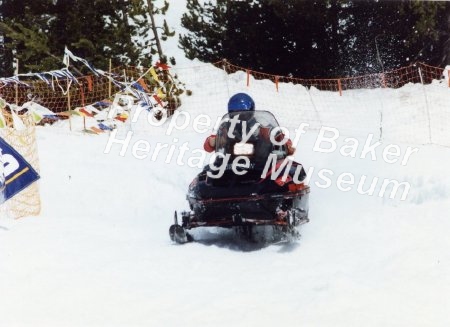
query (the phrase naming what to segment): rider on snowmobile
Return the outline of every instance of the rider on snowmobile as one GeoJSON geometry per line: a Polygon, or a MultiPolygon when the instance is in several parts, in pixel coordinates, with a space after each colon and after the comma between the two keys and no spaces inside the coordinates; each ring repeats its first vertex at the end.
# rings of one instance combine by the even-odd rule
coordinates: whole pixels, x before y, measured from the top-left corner
{"type": "MultiPolygon", "coordinates": [[[[251,128],[255,122],[251,113],[255,111],[255,105],[254,101],[248,94],[244,93],[237,93],[230,98],[228,102],[228,113],[231,114],[235,113],[237,114],[242,113],[240,114],[248,113],[244,115],[246,122],[247,129],[251,128]]],[[[217,135],[213,134],[206,139],[204,143],[204,147],[205,151],[209,152],[213,152],[215,150],[216,140],[217,135]]],[[[295,152],[295,148],[294,148],[290,139],[288,139],[286,143],[287,155],[291,155],[295,152]]],[[[275,140],[279,142],[284,139],[284,134],[281,133],[275,137],[275,140]]],[[[267,133],[266,137],[270,137],[267,133]]],[[[238,127],[237,132],[240,131],[238,127]]]]}

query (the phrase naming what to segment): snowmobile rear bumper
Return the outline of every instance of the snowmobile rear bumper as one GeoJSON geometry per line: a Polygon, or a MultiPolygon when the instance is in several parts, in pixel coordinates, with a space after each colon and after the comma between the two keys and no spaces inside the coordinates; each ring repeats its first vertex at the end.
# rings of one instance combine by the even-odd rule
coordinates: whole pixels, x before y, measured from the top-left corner
{"type": "Polygon", "coordinates": [[[308,199],[310,190],[308,186],[304,188],[293,192],[259,195],[253,195],[242,197],[221,198],[209,199],[200,199],[188,198],[193,211],[189,212],[182,212],[182,227],[188,229],[199,227],[229,227],[259,225],[288,226],[298,226],[308,222],[308,199]]]}
{"type": "MultiPolygon", "coordinates": [[[[286,220],[281,219],[271,220],[255,219],[237,218],[236,220],[230,219],[231,220],[203,221],[190,221],[183,225],[184,228],[189,229],[200,227],[218,227],[229,228],[233,227],[250,225],[261,226],[290,226],[291,224],[286,220]]],[[[299,226],[310,221],[307,217],[299,218],[295,225],[295,226],[299,226]]],[[[189,213],[183,212],[182,216],[183,218],[186,213],[189,217],[189,213]]]]}

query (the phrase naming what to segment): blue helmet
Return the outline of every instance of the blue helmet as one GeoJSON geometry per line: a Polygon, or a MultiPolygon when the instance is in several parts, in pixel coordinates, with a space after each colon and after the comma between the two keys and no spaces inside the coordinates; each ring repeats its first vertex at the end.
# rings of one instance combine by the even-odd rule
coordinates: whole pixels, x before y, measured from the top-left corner
{"type": "Polygon", "coordinates": [[[237,93],[230,98],[228,104],[228,112],[243,111],[254,111],[255,109],[255,104],[253,100],[248,94],[244,93],[237,93]]]}

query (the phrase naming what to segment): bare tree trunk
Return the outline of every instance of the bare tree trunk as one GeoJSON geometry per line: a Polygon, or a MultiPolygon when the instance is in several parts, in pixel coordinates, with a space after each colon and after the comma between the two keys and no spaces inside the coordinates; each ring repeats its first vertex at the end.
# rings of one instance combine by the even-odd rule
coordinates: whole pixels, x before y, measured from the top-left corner
{"type": "Polygon", "coordinates": [[[156,43],[158,54],[161,61],[164,57],[161,45],[158,34],[154,17],[153,10],[153,5],[152,0],[147,0],[147,3],[150,17],[151,21],[151,28],[153,32],[155,41],[156,43]]]}

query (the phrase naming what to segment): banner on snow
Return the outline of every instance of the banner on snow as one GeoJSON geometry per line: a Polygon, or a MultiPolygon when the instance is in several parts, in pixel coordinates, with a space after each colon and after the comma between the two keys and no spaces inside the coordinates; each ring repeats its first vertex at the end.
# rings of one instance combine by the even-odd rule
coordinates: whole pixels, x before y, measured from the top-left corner
{"type": "Polygon", "coordinates": [[[30,164],[12,147],[2,138],[0,136],[0,203],[2,203],[20,192],[40,178],[38,174],[30,164]]]}

